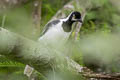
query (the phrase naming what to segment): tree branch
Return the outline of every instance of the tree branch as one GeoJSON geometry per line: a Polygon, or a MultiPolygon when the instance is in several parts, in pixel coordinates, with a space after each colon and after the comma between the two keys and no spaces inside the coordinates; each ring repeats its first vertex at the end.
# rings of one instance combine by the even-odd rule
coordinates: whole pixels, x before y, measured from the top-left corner
{"type": "Polygon", "coordinates": [[[49,50],[46,49],[46,46],[42,45],[40,45],[40,44],[30,40],[18,35],[8,31],[2,28],[0,28],[0,54],[3,55],[4,55],[11,59],[21,62],[25,64],[28,64],[32,66],[36,69],[41,72],[48,70],[50,67],[51,69],[50,63],[51,65],[51,61],[54,57],[49,54],[49,50]]]}
{"type": "Polygon", "coordinates": [[[34,34],[38,36],[40,34],[40,30],[41,18],[41,12],[42,4],[42,0],[35,0],[33,4],[34,4],[33,7],[34,7],[33,12],[33,21],[34,27],[33,25],[34,29],[34,34]]]}
{"type": "MultiPolygon", "coordinates": [[[[9,58],[10,59],[21,62],[25,64],[28,64],[33,67],[38,71],[44,74],[46,71],[50,70],[57,65],[57,66],[63,64],[65,63],[63,62],[67,62],[64,64],[68,63],[69,67],[75,71],[80,72],[82,71],[82,69],[80,65],[75,62],[74,62],[70,59],[65,57],[66,56],[60,55],[63,53],[59,54],[58,53],[60,52],[56,52],[53,48],[53,50],[47,45],[42,44],[42,42],[40,43],[32,41],[21,36],[14,33],[8,31],[2,28],[0,28],[0,54],[5,56],[9,58]],[[63,57],[62,59],[63,63],[59,64],[58,59],[59,61],[59,57],[63,57]],[[72,63],[70,62],[72,61],[72,63]]],[[[60,68],[62,67],[57,67],[60,68]]]]}
{"type": "Polygon", "coordinates": [[[116,74],[112,75],[108,74],[96,74],[92,72],[88,69],[84,67],[82,67],[74,61],[71,59],[65,56],[60,54],[55,51],[50,49],[46,46],[41,43],[35,42],[21,36],[11,32],[2,28],[0,28],[0,55],[3,55],[9,58],[10,59],[21,62],[25,64],[28,64],[36,69],[36,70],[45,75],[46,72],[53,69],[54,67],[57,71],[58,69],[63,70],[64,66],[65,67],[70,71],[72,71],[76,72],[76,74],[80,73],[81,74],[85,77],[88,78],[105,79],[112,80],[114,79],[115,80],[119,80],[120,78],[120,74],[116,74]],[[63,59],[60,59],[61,58],[63,59]]]}
{"type": "Polygon", "coordinates": [[[82,75],[87,78],[92,78],[99,79],[112,80],[120,80],[120,73],[118,74],[102,74],[98,73],[100,74],[96,73],[83,73],[82,75]]]}

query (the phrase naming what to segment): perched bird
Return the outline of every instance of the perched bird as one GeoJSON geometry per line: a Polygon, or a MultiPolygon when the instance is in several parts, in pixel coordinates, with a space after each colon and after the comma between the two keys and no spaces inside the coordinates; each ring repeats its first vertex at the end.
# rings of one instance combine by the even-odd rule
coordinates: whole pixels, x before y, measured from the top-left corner
{"type": "Polygon", "coordinates": [[[72,25],[74,22],[78,22],[82,23],[81,14],[81,13],[77,11],[73,11],[75,12],[70,13],[68,17],[66,18],[55,20],[52,21],[48,23],[47,24],[44,29],[39,39],[39,41],[43,40],[51,43],[52,44],[56,42],[58,43],[59,41],[59,43],[64,41],[68,39],[72,31],[72,25]]]}

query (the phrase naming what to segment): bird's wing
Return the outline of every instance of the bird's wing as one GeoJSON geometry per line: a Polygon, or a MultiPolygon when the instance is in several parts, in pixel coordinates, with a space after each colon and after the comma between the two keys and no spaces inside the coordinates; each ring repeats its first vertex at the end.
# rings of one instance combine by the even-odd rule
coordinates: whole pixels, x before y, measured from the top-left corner
{"type": "Polygon", "coordinates": [[[53,28],[53,25],[55,25],[59,23],[61,21],[59,20],[54,20],[52,21],[47,23],[44,28],[42,34],[41,33],[40,37],[44,35],[52,26],[53,28]]]}

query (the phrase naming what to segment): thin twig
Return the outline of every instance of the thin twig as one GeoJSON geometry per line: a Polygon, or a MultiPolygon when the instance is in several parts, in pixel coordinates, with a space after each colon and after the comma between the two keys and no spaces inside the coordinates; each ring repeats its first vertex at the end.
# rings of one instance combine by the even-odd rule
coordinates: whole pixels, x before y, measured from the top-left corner
{"type": "MultiPolygon", "coordinates": [[[[82,23],[78,23],[74,26],[76,26],[75,32],[75,36],[74,39],[77,40],[78,35],[81,27],[82,25],[82,23]]],[[[82,21],[83,21],[86,14],[87,13],[83,13],[82,17],[82,21]]]]}
{"type": "Polygon", "coordinates": [[[91,78],[100,79],[113,80],[120,80],[120,75],[115,76],[115,75],[110,74],[106,74],[96,73],[83,73],[82,75],[87,78],[91,78]]]}
{"type": "Polygon", "coordinates": [[[40,30],[41,18],[41,10],[42,4],[42,0],[35,0],[34,3],[33,17],[34,29],[35,29],[34,34],[39,35],[40,34],[40,30]]]}
{"type": "Polygon", "coordinates": [[[3,15],[2,23],[1,27],[4,27],[5,23],[6,15],[3,15]]]}

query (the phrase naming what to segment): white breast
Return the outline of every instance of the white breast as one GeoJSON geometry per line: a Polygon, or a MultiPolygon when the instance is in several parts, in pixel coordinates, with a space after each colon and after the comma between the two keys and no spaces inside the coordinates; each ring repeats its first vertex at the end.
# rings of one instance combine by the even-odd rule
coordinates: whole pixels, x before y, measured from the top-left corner
{"type": "Polygon", "coordinates": [[[62,27],[62,22],[60,22],[60,23],[56,25],[52,25],[52,26],[43,36],[39,38],[39,41],[43,40],[51,43],[55,43],[58,42],[56,43],[65,42],[69,37],[71,32],[64,32],[63,28],[62,27]]]}

